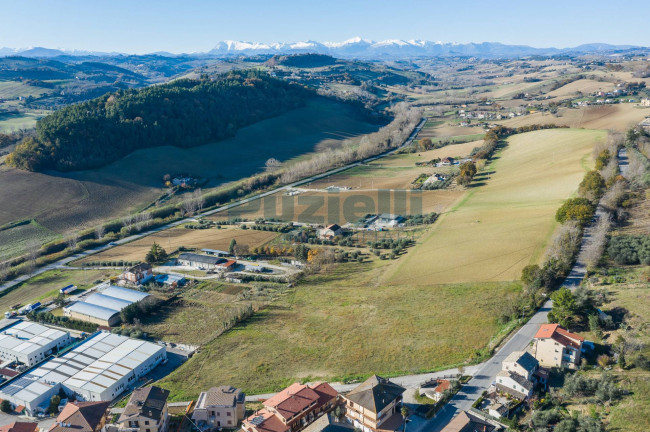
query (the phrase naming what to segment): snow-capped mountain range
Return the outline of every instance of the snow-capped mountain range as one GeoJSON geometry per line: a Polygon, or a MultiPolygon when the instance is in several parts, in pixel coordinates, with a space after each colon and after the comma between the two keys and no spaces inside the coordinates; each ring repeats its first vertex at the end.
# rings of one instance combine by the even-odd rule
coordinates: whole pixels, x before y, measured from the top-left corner
{"type": "MultiPolygon", "coordinates": [[[[531,55],[553,55],[569,53],[603,53],[642,48],[631,45],[588,44],[570,48],[538,48],[522,45],[508,45],[494,42],[472,43],[465,44],[436,42],[421,40],[399,40],[395,39],[380,41],[367,40],[360,37],[355,37],[342,42],[319,42],[310,40],[301,42],[283,43],[279,42],[275,43],[248,42],[228,40],[220,42],[210,51],[201,53],[192,53],[183,55],[202,56],[208,55],[218,57],[246,55],[314,53],[327,54],[337,57],[374,59],[420,57],[457,56],[496,57],[513,57],[531,55]]],[[[22,49],[0,48],[0,57],[17,55],[28,57],[54,57],[62,55],[77,56],[101,56],[120,55],[120,53],[105,53],[89,51],[52,49],[37,47],[22,49]]],[[[152,53],[169,57],[177,55],[165,52],[152,53]]]]}

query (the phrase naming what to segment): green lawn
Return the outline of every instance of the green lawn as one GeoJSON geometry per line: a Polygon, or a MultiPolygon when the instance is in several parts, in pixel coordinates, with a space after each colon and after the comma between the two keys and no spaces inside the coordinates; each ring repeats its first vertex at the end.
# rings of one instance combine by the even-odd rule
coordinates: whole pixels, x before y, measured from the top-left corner
{"type": "Polygon", "coordinates": [[[87,289],[95,285],[96,281],[119,273],[119,270],[62,270],[58,269],[45,272],[37,276],[9,291],[1,292],[0,299],[0,311],[7,311],[12,306],[18,304],[24,305],[38,301],[44,302],[57,296],[59,289],[71,284],[77,285],[78,289],[87,289]]]}
{"type": "Polygon", "coordinates": [[[521,287],[516,283],[462,284],[443,286],[380,286],[376,281],[390,264],[383,260],[362,264],[342,264],[326,275],[312,276],[248,321],[211,342],[180,368],[162,381],[161,385],[172,390],[172,399],[179,400],[195,397],[203,389],[226,383],[241,387],[250,394],[277,390],[296,380],[326,379],[331,380],[367,376],[374,373],[389,375],[424,372],[456,364],[468,360],[487,345],[500,328],[495,318],[505,296],[518,292],[521,287]]]}

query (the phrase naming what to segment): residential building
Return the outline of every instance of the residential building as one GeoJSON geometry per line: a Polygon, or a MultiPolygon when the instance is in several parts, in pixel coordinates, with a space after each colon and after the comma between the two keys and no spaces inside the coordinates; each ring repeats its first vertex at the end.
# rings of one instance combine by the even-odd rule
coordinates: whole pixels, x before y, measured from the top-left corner
{"type": "Polygon", "coordinates": [[[334,408],[338,399],[338,393],[327,383],[317,383],[312,386],[295,383],[263,402],[264,408],[243,421],[242,430],[249,432],[295,432],[303,429],[319,417],[334,408]]]}
{"type": "Polygon", "coordinates": [[[319,236],[322,238],[331,239],[342,234],[343,232],[341,227],[337,224],[331,224],[324,228],[319,231],[319,236]]]}
{"type": "Polygon", "coordinates": [[[0,358],[5,362],[10,362],[15,361],[30,366],[40,363],[53,353],[71,344],[72,339],[69,333],[61,330],[51,328],[32,322],[17,320],[6,320],[2,322],[7,325],[0,330],[0,358]]]}
{"type": "Polygon", "coordinates": [[[127,271],[123,273],[123,279],[135,284],[140,284],[144,283],[153,277],[152,268],[150,264],[146,263],[142,263],[128,269],[127,271]]]}
{"type": "Polygon", "coordinates": [[[352,422],[355,427],[360,429],[364,432],[395,431],[402,427],[403,421],[400,411],[400,405],[404,388],[384,378],[373,375],[343,397],[346,407],[346,417],[352,422]]]}
{"type": "Polygon", "coordinates": [[[423,388],[420,390],[420,394],[423,394],[437,402],[441,400],[444,396],[444,392],[451,390],[452,385],[450,380],[445,379],[437,379],[427,383],[429,388],[423,388]]]}
{"type": "Polygon", "coordinates": [[[168,425],[168,412],[167,399],[170,391],[154,386],[149,387],[139,388],[134,391],[122,413],[116,423],[120,432],[166,432],[168,425]]]}
{"type": "Polygon", "coordinates": [[[39,428],[37,423],[27,422],[14,422],[0,427],[0,432],[38,432],[39,428]]]}
{"type": "Polygon", "coordinates": [[[498,391],[509,394],[514,397],[521,400],[526,399],[533,395],[534,383],[523,376],[511,371],[503,370],[497,374],[496,381],[496,387],[498,391]]]}
{"type": "Polygon", "coordinates": [[[56,419],[55,423],[49,428],[48,432],[100,432],[106,423],[110,402],[106,401],[100,401],[96,402],[68,402],[56,419]]]}
{"type": "Polygon", "coordinates": [[[245,413],[245,395],[240,389],[230,386],[211,387],[207,392],[201,393],[196,404],[192,418],[196,423],[218,428],[222,427],[229,428],[235,427],[243,420],[245,413]]]}
{"type": "Polygon", "coordinates": [[[477,415],[463,411],[454,417],[441,432],[497,432],[505,429],[502,425],[494,421],[484,418],[482,418],[477,415]]]}
{"type": "Polygon", "coordinates": [[[557,367],[574,369],[580,365],[582,344],[585,338],[570,332],[557,324],[544,324],[539,329],[534,337],[533,352],[534,355],[541,365],[551,367],[557,367]]]}
{"type": "Polygon", "coordinates": [[[508,371],[516,373],[524,377],[528,380],[533,380],[535,373],[539,367],[539,362],[530,353],[523,351],[515,351],[508,355],[502,364],[502,370],[508,371]]]}
{"type": "Polygon", "coordinates": [[[74,395],[78,401],[111,401],[127,389],[133,387],[138,379],[146,375],[159,364],[166,361],[166,351],[164,346],[107,332],[97,332],[66,353],[25,371],[20,375],[0,386],[0,399],[10,400],[11,404],[24,406],[27,413],[32,416],[45,411],[49,405],[50,398],[61,390],[70,395],[74,395]]]}

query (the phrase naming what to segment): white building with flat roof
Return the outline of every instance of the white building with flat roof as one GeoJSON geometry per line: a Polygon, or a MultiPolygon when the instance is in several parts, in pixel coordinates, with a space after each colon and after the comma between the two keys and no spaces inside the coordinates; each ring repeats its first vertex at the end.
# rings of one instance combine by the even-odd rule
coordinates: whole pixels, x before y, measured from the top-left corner
{"type": "Polygon", "coordinates": [[[134,386],[139,378],[145,375],[167,359],[165,347],[153,343],[105,332],[97,332],[68,352],[31,369],[0,386],[0,399],[6,399],[15,405],[24,405],[28,414],[33,415],[47,409],[50,398],[62,388],[69,395],[74,394],[79,401],[111,401],[127,389],[134,386]]]}
{"type": "Polygon", "coordinates": [[[72,339],[69,333],[61,330],[51,328],[32,322],[17,320],[0,329],[0,358],[4,361],[16,361],[31,366],[43,361],[48,356],[54,352],[67,346],[72,343],[72,339]]]}

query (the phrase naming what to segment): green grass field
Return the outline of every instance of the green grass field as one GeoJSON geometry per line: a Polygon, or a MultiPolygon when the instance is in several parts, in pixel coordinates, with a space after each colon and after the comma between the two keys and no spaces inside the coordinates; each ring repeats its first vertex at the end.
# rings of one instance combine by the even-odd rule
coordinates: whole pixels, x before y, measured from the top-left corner
{"type": "Polygon", "coordinates": [[[0,113],[0,132],[11,132],[23,129],[29,129],[35,126],[37,121],[42,115],[34,113],[21,113],[17,114],[11,113],[0,113]]]}
{"type": "Polygon", "coordinates": [[[591,150],[596,142],[605,139],[606,133],[601,131],[558,129],[539,131],[513,136],[508,141],[508,146],[500,152],[495,160],[479,175],[463,200],[443,216],[430,233],[393,271],[389,279],[390,283],[424,285],[443,283],[518,280],[523,266],[540,261],[548,240],[556,226],[553,215],[563,200],[571,196],[584,176],[585,166],[591,166],[591,150]]]}
{"type": "Polygon", "coordinates": [[[33,221],[31,223],[14,227],[0,231],[0,244],[3,248],[0,248],[0,261],[15,256],[23,254],[27,240],[35,238],[39,240],[39,242],[44,243],[56,239],[59,235],[41,226],[37,223],[33,221]]]}
{"type": "Polygon", "coordinates": [[[119,270],[50,270],[35,277],[13,289],[0,294],[0,312],[8,311],[11,306],[18,304],[24,305],[38,301],[42,302],[57,297],[59,289],[71,284],[75,284],[80,289],[87,289],[95,285],[97,280],[118,274],[119,270]]]}
{"type": "Polygon", "coordinates": [[[201,389],[225,383],[241,387],[250,394],[277,390],[293,381],[323,379],[333,380],[369,375],[373,373],[389,375],[428,371],[466,361],[485,346],[500,328],[495,318],[504,297],[519,290],[519,283],[463,284],[424,287],[409,285],[392,287],[378,285],[377,281],[389,265],[385,260],[362,264],[342,264],[326,275],[312,276],[248,321],[210,343],[176,371],[162,381],[161,385],[172,390],[172,399],[179,400],[195,397],[201,389]]]}

